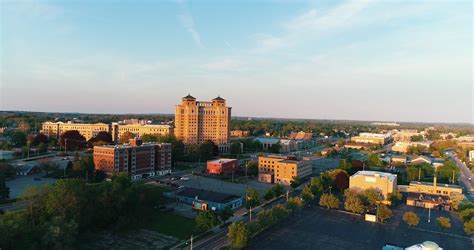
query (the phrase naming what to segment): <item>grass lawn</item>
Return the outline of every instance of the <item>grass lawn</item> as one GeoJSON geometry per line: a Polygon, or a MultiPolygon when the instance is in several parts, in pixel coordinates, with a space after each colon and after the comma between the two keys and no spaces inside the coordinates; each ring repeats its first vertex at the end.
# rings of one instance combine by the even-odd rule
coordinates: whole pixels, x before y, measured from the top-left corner
{"type": "Polygon", "coordinates": [[[157,231],[157,232],[169,235],[174,236],[181,239],[188,239],[192,234],[194,232],[195,222],[193,219],[188,218],[178,215],[172,213],[164,212],[156,212],[148,221],[147,225],[144,225],[147,229],[157,231]]]}

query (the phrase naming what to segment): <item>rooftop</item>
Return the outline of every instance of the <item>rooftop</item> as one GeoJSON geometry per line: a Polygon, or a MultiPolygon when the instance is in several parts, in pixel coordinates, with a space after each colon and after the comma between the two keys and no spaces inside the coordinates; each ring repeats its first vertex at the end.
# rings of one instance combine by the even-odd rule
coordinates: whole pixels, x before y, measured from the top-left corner
{"type": "Polygon", "coordinates": [[[176,192],[176,196],[181,196],[193,198],[206,201],[220,203],[224,203],[240,198],[239,196],[221,193],[200,189],[188,187],[186,187],[176,192]]]}
{"type": "MultiPolygon", "coordinates": [[[[454,188],[461,189],[462,187],[458,185],[447,184],[441,183],[437,183],[437,187],[443,187],[454,188]]],[[[424,182],[412,181],[411,180],[410,185],[418,185],[429,186],[433,186],[433,183],[429,182],[424,182]]]]}
{"type": "Polygon", "coordinates": [[[211,160],[208,161],[208,163],[226,163],[234,161],[236,161],[236,159],[222,158],[221,159],[211,160]]]}
{"type": "Polygon", "coordinates": [[[170,143],[166,143],[152,142],[145,142],[139,146],[133,146],[129,144],[112,145],[94,146],[94,148],[111,148],[120,149],[136,147],[148,147],[156,145],[167,145],[167,144],[171,145],[170,143]]]}
{"type": "Polygon", "coordinates": [[[364,171],[360,171],[356,172],[353,176],[350,177],[359,176],[363,176],[376,177],[387,178],[392,181],[393,181],[396,179],[397,175],[389,173],[376,171],[372,171],[362,170],[364,171]]]}

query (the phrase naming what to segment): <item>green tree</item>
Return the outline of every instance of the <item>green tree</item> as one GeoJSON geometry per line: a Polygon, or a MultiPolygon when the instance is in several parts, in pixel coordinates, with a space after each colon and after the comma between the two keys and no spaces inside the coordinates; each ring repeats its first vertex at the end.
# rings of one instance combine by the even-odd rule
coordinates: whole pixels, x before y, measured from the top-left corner
{"type": "Polygon", "coordinates": [[[230,149],[230,153],[235,155],[238,154],[242,153],[241,150],[241,143],[239,141],[236,141],[232,142],[230,149]]]}
{"type": "Polygon", "coordinates": [[[265,201],[266,200],[270,200],[276,197],[277,197],[281,196],[284,192],[284,189],[282,185],[278,184],[275,185],[269,189],[267,191],[264,196],[265,201]]]}
{"type": "Polygon", "coordinates": [[[107,144],[111,144],[112,142],[112,136],[109,132],[105,131],[100,131],[95,137],[96,141],[99,142],[103,142],[107,144]]]}
{"type": "Polygon", "coordinates": [[[439,217],[435,220],[437,220],[437,223],[439,227],[443,230],[445,230],[451,228],[451,223],[449,218],[445,217],[439,217]]]}
{"type": "Polygon", "coordinates": [[[1,172],[0,173],[0,200],[4,200],[9,198],[9,194],[10,192],[9,187],[6,186],[5,178],[5,174],[1,172]]]}
{"type": "Polygon", "coordinates": [[[229,207],[227,207],[218,212],[218,216],[221,221],[224,222],[225,222],[234,215],[234,211],[229,207]]]}
{"type": "Polygon", "coordinates": [[[247,164],[247,174],[250,176],[257,176],[258,174],[258,162],[256,161],[249,161],[247,164]]]}
{"type": "Polygon", "coordinates": [[[46,153],[48,148],[47,144],[43,143],[41,143],[39,144],[37,149],[39,153],[46,153]]]}
{"type": "Polygon", "coordinates": [[[383,163],[379,158],[377,154],[370,154],[368,157],[367,161],[367,165],[370,167],[382,167],[383,165],[383,163]]]}
{"type": "Polygon", "coordinates": [[[273,153],[280,153],[281,145],[280,143],[275,143],[277,144],[272,144],[269,149],[270,152],[273,153]]]}
{"type": "Polygon", "coordinates": [[[84,191],[85,189],[83,181],[75,179],[63,179],[57,181],[55,187],[51,189],[48,193],[46,200],[45,208],[47,213],[52,216],[57,216],[63,218],[61,219],[78,221],[81,216],[83,207],[87,201],[84,191]]]}
{"type": "Polygon", "coordinates": [[[201,161],[206,161],[212,158],[214,154],[216,145],[211,141],[207,141],[199,145],[198,151],[199,155],[201,161]]]}
{"type": "Polygon", "coordinates": [[[345,200],[344,202],[344,206],[347,211],[352,211],[350,212],[362,214],[364,212],[365,208],[361,199],[361,195],[355,190],[351,189],[347,189],[344,193],[345,200]]]}
{"type": "Polygon", "coordinates": [[[416,142],[423,141],[424,137],[423,139],[423,135],[414,135],[410,137],[411,141],[416,142]]]}
{"type": "Polygon", "coordinates": [[[390,193],[389,197],[389,201],[391,201],[393,205],[394,204],[402,200],[403,197],[400,191],[397,190],[397,191],[390,193]]]}
{"type": "Polygon", "coordinates": [[[301,183],[301,178],[297,176],[294,176],[292,180],[290,181],[290,185],[293,189],[294,188],[298,187],[301,183]]]}
{"type": "Polygon", "coordinates": [[[326,207],[327,209],[334,208],[338,208],[340,203],[339,199],[334,195],[330,194],[322,194],[320,198],[319,205],[322,206],[326,207]]]}
{"type": "Polygon", "coordinates": [[[145,142],[158,142],[159,140],[158,136],[156,135],[149,134],[145,134],[141,136],[142,140],[145,142]]]}
{"type": "Polygon", "coordinates": [[[473,217],[474,219],[474,208],[467,208],[463,210],[459,213],[460,219],[464,222],[471,220],[473,217]]]}
{"type": "Polygon", "coordinates": [[[378,189],[373,188],[369,188],[365,190],[364,189],[363,194],[367,201],[369,205],[374,206],[375,206],[383,200],[383,196],[382,192],[378,189]]]}
{"type": "Polygon", "coordinates": [[[218,216],[215,212],[211,211],[204,211],[199,213],[195,220],[196,222],[196,230],[199,232],[203,232],[207,231],[216,226],[219,225],[219,221],[218,216]]]}
{"type": "Polygon", "coordinates": [[[392,213],[392,211],[386,205],[382,204],[378,204],[377,209],[377,218],[381,221],[379,222],[384,223],[385,220],[391,217],[392,213]]]}
{"type": "Polygon", "coordinates": [[[229,227],[227,237],[229,242],[232,247],[237,249],[241,249],[246,247],[250,238],[250,232],[246,225],[244,223],[240,222],[235,223],[234,221],[229,227]]]}
{"type": "Polygon", "coordinates": [[[73,220],[63,220],[65,219],[57,216],[52,218],[49,222],[45,223],[44,228],[44,233],[42,238],[42,242],[43,246],[49,249],[56,249],[60,250],[65,249],[76,249],[76,242],[78,234],[78,224],[73,220]]]}
{"type": "Polygon", "coordinates": [[[20,131],[16,131],[12,133],[10,140],[11,140],[11,144],[16,147],[22,147],[26,145],[27,143],[27,138],[26,134],[20,131]]]}
{"type": "Polygon", "coordinates": [[[246,191],[246,208],[248,209],[251,207],[255,207],[259,205],[260,203],[260,196],[257,190],[256,190],[252,188],[248,188],[246,191]]]}
{"type": "Polygon", "coordinates": [[[313,195],[318,196],[322,193],[324,189],[323,184],[320,178],[313,178],[311,181],[310,185],[313,195]]]}
{"type": "Polygon", "coordinates": [[[464,222],[464,230],[467,235],[473,235],[474,233],[474,218],[472,218],[468,221],[464,222]]]}
{"type": "Polygon", "coordinates": [[[405,212],[403,216],[403,220],[410,226],[415,226],[419,224],[419,218],[414,212],[408,211],[409,212],[405,212]]]}
{"type": "Polygon", "coordinates": [[[301,194],[300,197],[306,202],[308,202],[314,199],[314,195],[312,194],[310,185],[306,185],[303,189],[301,194]]]}
{"type": "Polygon", "coordinates": [[[458,179],[460,170],[459,169],[452,160],[447,160],[444,164],[444,165],[438,168],[438,177],[444,179],[450,180],[451,183],[455,183],[453,182],[458,179]],[[453,177],[454,175],[454,179],[453,181],[453,177]]]}
{"type": "Polygon", "coordinates": [[[301,198],[297,197],[290,197],[288,200],[287,205],[286,203],[286,208],[290,210],[291,211],[293,211],[303,206],[303,202],[301,198]]]}
{"type": "Polygon", "coordinates": [[[42,143],[44,144],[48,144],[49,141],[47,136],[42,133],[40,133],[33,137],[33,138],[31,142],[32,147],[33,146],[37,146],[42,143]]]}

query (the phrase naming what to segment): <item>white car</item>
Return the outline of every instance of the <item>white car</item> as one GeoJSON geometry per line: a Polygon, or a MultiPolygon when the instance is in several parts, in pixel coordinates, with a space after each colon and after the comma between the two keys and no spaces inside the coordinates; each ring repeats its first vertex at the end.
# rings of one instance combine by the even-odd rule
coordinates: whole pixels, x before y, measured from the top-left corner
{"type": "Polygon", "coordinates": [[[181,180],[186,181],[187,181],[191,178],[187,177],[181,177],[181,180]]]}

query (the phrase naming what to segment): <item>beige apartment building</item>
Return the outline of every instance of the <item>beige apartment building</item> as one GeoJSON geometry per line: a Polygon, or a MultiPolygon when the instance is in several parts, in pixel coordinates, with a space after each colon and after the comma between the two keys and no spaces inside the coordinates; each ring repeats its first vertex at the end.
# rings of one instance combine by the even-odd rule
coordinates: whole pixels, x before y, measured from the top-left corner
{"type": "Polygon", "coordinates": [[[312,174],[312,161],[308,159],[304,158],[299,158],[292,156],[271,155],[259,157],[258,161],[259,177],[259,181],[263,182],[274,183],[285,185],[290,185],[292,180],[296,177],[304,178],[312,174]]]}
{"type": "Polygon", "coordinates": [[[96,136],[100,131],[110,132],[110,124],[101,123],[89,124],[67,122],[69,123],[57,122],[46,122],[42,124],[42,128],[40,132],[48,136],[53,136],[59,138],[61,134],[67,131],[73,130],[77,130],[81,135],[85,137],[86,141],[96,136]]]}
{"type": "Polygon", "coordinates": [[[405,141],[398,141],[393,145],[391,150],[395,152],[407,153],[409,148],[412,147],[424,147],[428,148],[431,146],[432,142],[428,141],[415,142],[405,141]]]}
{"type": "Polygon", "coordinates": [[[169,125],[153,124],[143,124],[139,123],[131,124],[124,124],[112,123],[112,129],[111,133],[113,141],[117,143],[123,134],[127,132],[133,133],[135,136],[140,137],[146,134],[154,135],[159,136],[164,136],[169,135],[174,133],[173,127],[169,125]]]}
{"type": "Polygon", "coordinates": [[[361,133],[357,136],[355,136],[351,138],[351,141],[357,143],[361,143],[374,144],[383,145],[387,143],[390,139],[391,138],[391,134],[387,133],[387,134],[365,133],[361,133]]]}
{"type": "Polygon", "coordinates": [[[197,101],[192,95],[188,95],[182,99],[181,105],[177,105],[175,111],[175,127],[174,132],[177,138],[181,140],[186,144],[200,144],[209,140],[218,145],[221,152],[229,151],[231,111],[231,107],[226,106],[226,100],[220,97],[215,98],[211,101],[197,101]]]}
{"type": "Polygon", "coordinates": [[[373,171],[359,171],[351,176],[349,182],[349,188],[357,188],[363,190],[371,188],[377,189],[381,191],[384,198],[383,203],[390,204],[389,198],[390,194],[397,191],[397,175],[392,174],[383,172],[373,171]]]}

